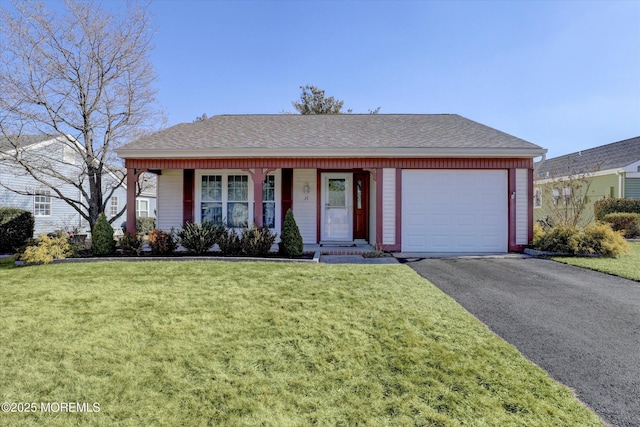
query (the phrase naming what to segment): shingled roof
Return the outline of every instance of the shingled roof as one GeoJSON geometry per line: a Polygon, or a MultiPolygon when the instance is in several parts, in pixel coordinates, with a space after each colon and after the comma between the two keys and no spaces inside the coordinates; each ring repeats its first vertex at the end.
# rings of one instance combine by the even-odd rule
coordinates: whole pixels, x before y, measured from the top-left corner
{"type": "Polygon", "coordinates": [[[570,165],[571,169],[579,173],[586,172],[592,172],[616,169],[621,169],[634,163],[640,161],[640,136],[573,153],[549,159],[547,159],[543,162],[536,163],[537,172],[540,177],[544,178],[548,176],[557,176],[570,165]]]}
{"type": "Polygon", "coordinates": [[[0,137],[0,152],[5,152],[16,149],[15,148],[14,144],[16,144],[22,148],[25,148],[31,145],[50,140],[56,137],[55,136],[42,134],[36,135],[25,135],[5,137],[0,137]]]}
{"type": "Polygon", "coordinates": [[[404,150],[423,150],[425,154],[448,150],[472,151],[477,150],[504,151],[516,156],[515,152],[521,152],[523,157],[534,157],[542,154],[545,150],[536,145],[492,128],[454,114],[422,115],[343,114],[337,115],[304,115],[283,114],[279,115],[219,115],[199,122],[179,124],[132,142],[116,150],[123,157],[166,157],[183,155],[187,157],[213,155],[234,151],[241,157],[259,153],[276,156],[294,152],[313,154],[328,152],[336,154],[351,152],[370,153],[377,150],[384,152],[394,151],[400,153],[404,150]]]}

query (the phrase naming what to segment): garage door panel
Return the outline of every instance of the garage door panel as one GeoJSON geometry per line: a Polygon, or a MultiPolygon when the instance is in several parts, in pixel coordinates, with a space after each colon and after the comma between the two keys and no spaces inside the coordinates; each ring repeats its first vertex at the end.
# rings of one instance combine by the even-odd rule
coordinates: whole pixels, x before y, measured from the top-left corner
{"type": "Polygon", "coordinates": [[[402,221],[402,251],[431,252],[507,252],[507,171],[466,170],[404,170],[403,174],[402,221]]]}

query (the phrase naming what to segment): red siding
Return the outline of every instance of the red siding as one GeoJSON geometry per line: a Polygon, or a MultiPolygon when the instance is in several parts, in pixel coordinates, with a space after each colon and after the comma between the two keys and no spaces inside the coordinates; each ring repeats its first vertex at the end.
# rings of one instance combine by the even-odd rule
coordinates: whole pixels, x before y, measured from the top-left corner
{"type": "Polygon", "coordinates": [[[227,159],[126,159],[126,168],[169,169],[219,169],[223,168],[236,169],[259,168],[308,168],[331,169],[378,168],[428,169],[498,169],[533,168],[533,160],[520,158],[491,159],[483,158],[339,158],[283,158],[279,159],[269,158],[258,158],[246,159],[231,158],[227,159]]]}

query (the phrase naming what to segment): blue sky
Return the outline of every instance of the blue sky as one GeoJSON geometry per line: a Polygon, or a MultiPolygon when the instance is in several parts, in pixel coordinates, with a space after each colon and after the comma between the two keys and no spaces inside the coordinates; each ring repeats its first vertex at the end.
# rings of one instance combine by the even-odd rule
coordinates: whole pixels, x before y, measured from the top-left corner
{"type": "Polygon", "coordinates": [[[313,84],[345,102],[345,106],[360,114],[381,106],[380,113],[455,113],[548,148],[548,158],[640,135],[640,1],[258,1],[198,1],[156,0],[151,7],[158,30],[151,55],[158,77],[159,100],[168,115],[168,125],[191,121],[198,115],[266,113],[273,114],[292,109],[291,102],[299,97],[301,85],[313,84]]]}

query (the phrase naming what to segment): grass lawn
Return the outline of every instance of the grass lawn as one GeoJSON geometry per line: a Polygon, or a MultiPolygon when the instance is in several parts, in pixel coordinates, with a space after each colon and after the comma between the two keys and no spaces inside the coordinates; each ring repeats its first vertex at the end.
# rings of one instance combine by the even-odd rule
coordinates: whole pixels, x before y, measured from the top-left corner
{"type": "Polygon", "coordinates": [[[311,265],[264,263],[195,262],[131,262],[65,264],[0,270],[0,400],[11,402],[99,402],[99,413],[0,413],[0,425],[101,425],[105,426],[184,425],[285,426],[294,425],[340,425],[535,426],[602,425],[599,418],[574,398],[571,392],[524,358],[451,299],[404,265],[311,265]]]}
{"type": "Polygon", "coordinates": [[[553,260],[560,262],[603,272],[635,280],[640,282],[640,242],[630,242],[631,249],[631,253],[627,254],[622,254],[615,258],[576,257],[552,257],[553,260]]]}

